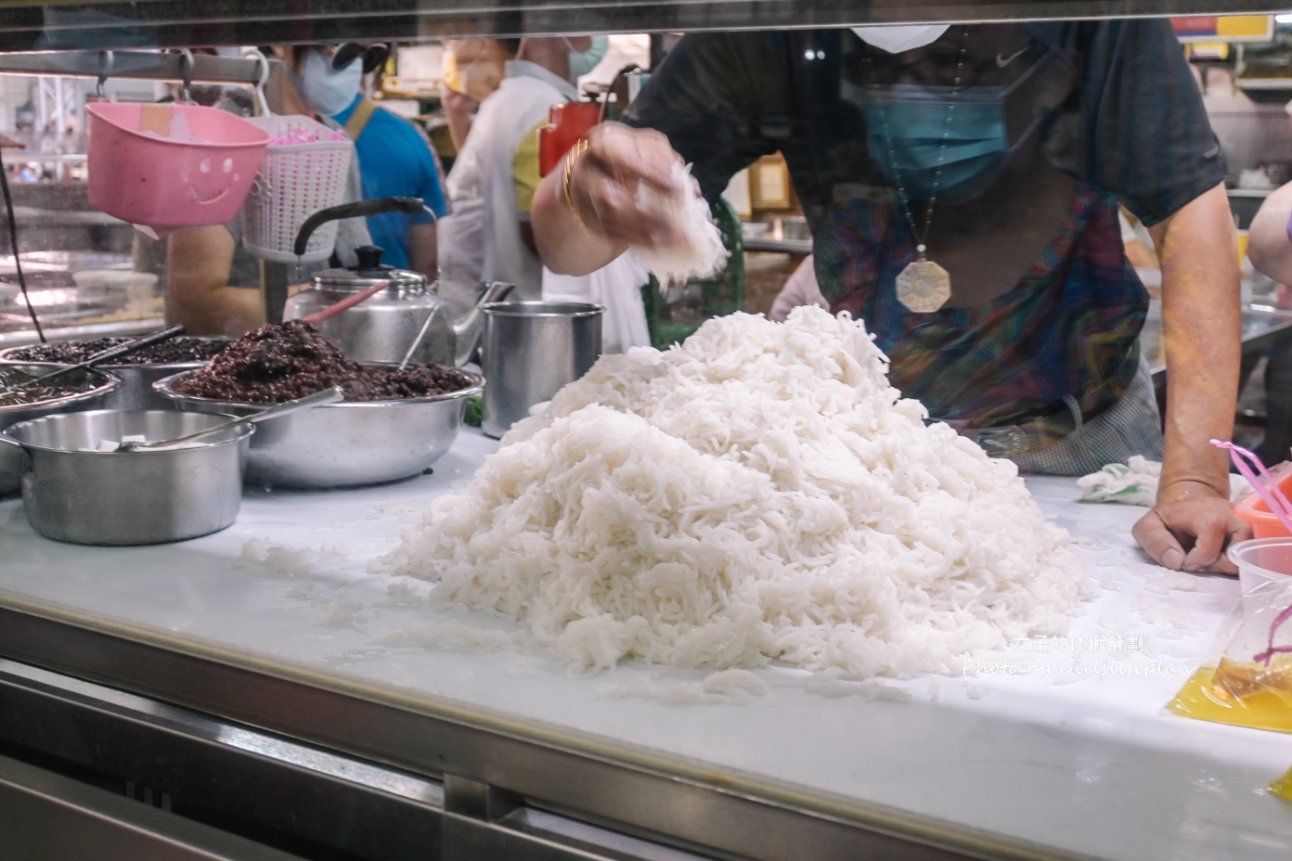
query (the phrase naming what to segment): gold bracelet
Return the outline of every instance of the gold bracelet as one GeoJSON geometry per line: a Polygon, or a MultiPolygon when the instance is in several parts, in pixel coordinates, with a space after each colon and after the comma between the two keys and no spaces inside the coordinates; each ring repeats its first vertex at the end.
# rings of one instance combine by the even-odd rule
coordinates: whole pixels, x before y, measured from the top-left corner
{"type": "Polygon", "coordinates": [[[562,185],[564,198],[567,206],[580,226],[586,230],[587,227],[576,205],[572,195],[571,182],[574,168],[577,162],[583,155],[589,146],[589,141],[585,138],[580,138],[573,146],[567,155],[563,171],[562,185]]]}

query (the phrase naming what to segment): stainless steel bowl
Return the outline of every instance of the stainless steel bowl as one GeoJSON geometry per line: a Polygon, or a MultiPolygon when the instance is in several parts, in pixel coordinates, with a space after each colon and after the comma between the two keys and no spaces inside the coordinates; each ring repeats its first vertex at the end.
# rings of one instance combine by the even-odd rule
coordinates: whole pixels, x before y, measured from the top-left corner
{"type": "MultiPolygon", "coordinates": [[[[131,410],[154,410],[175,409],[174,403],[153,391],[154,382],[183,371],[203,367],[207,361],[160,363],[143,363],[131,362],[128,356],[117,362],[102,365],[97,367],[120,378],[123,385],[97,406],[106,409],[131,410]]],[[[15,355],[31,347],[9,347],[0,351],[0,365],[18,364],[32,366],[39,365],[47,370],[62,366],[62,362],[36,362],[17,359],[15,355]]],[[[183,335],[171,340],[184,340],[219,341],[227,344],[230,338],[183,335]]]]}
{"type": "Polygon", "coordinates": [[[167,543],[212,533],[233,524],[240,506],[243,472],[252,425],[235,426],[182,448],[164,450],[98,451],[101,441],[118,442],[126,435],[142,435],[149,441],[167,439],[201,430],[227,420],[227,416],[171,410],[157,411],[95,410],[51,415],[14,424],[0,434],[0,449],[19,453],[26,467],[20,480],[26,516],[33,529],[48,538],[80,544],[129,545],[167,543]]]}
{"type": "MultiPolygon", "coordinates": [[[[481,376],[463,371],[474,382],[467,388],[436,396],[395,400],[327,404],[263,423],[250,444],[245,482],[255,486],[317,489],[351,487],[388,482],[420,474],[449,450],[460,429],[468,397],[480,393],[484,382],[481,376]]],[[[265,406],[182,395],[173,389],[191,370],[156,382],[155,390],[185,409],[243,415],[260,410],[265,406]]],[[[397,367],[389,363],[364,363],[371,367],[397,367]]]]}
{"type": "MultiPolygon", "coordinates": [[[[57,398],[32,403],[0,406],[0,430],[17,423],[42,416],[74,410],[103,406],[107,399],[123,385],[122,379],[112,374],[91,368],[63,379],[64,383],[71,385],[87,379],[89,388],[57,398]]],[[[0,497],[16,493],[20,490],[20,476],[25,469],[25,459],[8,447],[0,447],[0,497]]],[[[52,371],[54,365],[11,363],[7,367],[31,377],[52,371]]]]}

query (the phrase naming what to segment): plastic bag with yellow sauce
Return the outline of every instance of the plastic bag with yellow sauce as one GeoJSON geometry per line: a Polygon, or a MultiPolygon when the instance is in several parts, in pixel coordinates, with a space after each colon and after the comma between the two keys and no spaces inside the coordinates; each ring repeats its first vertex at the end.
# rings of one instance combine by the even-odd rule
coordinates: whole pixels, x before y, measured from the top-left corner
{"type": "Polygon", "coordinates": [[[1269,785],[1268,790],[1276,796],[1288,802],[1292,802],[1292,768],[1289,771],[1269,785]]]}
{"type": "Polygon", "coordinates": [[[1173,713],[1192,718],[1282,732],[1292,732],[1292,582],[1270,581],[1245,592],[1218,635],[1223,647],[1217,666],[1200,669],[1188,680],[1168,706],[1173,713]]]}
{"type": "MultiPolygon", "coordinates": [[[[1221,633],[1223,652],[1215,667],[1203,667],[1193,674],[1168,705],[1169,711],[1185,717],[1258,729],[1292,733],[1292,586],[1272,581],[1245,592],[1221,633]]],[[[1292,769],[1268,786],[1269,792],[1292,803],[1292,769]]]]}

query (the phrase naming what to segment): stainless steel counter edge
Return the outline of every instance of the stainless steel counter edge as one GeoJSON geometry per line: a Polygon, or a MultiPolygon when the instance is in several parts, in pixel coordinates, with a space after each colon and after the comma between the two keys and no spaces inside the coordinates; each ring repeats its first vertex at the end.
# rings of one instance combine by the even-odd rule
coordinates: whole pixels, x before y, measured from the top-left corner
{"type": "Polygon", "coordinates": [[[684,843],[704,851],[755,859],[802,857],[849,860],[867,852],[888,859],[1001,858],[1053,859],[1078,857],[891,810],[759,780],[747,775],[702,769],[690,762],[572,734],[549,726],[519,722],[450,702],[376,691],[239,655],[235,657],[188,642],[179,644],[53,607],[6,597],[0,600],[0,656],[271,732],[430,778],[467,781],[533,800],[537,806],[652,839],[684,843]]]}

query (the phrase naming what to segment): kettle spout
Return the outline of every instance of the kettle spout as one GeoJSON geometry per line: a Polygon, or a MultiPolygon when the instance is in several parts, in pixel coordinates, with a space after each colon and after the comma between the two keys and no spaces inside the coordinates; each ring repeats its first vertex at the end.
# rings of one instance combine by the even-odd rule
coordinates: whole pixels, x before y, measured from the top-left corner
{"type": "Polygon", "coordinates": [[[459,367],[467,363],[478,347],[483,334],[484,322],[483,306],[504,299],[514,289],[515,285],[507,282],[487,282],[484,290],[480,297],[464,318],[453,325],[455,337],[455,365],[459,367]]]}

